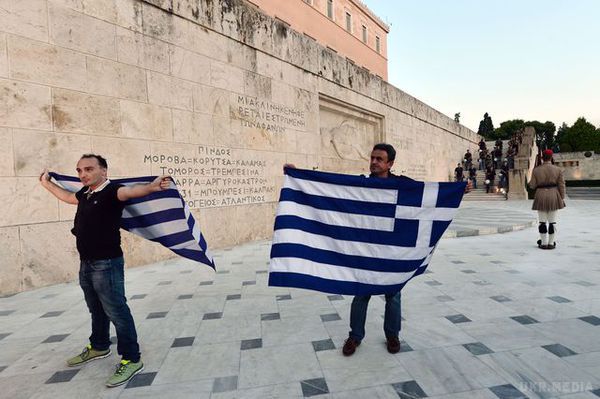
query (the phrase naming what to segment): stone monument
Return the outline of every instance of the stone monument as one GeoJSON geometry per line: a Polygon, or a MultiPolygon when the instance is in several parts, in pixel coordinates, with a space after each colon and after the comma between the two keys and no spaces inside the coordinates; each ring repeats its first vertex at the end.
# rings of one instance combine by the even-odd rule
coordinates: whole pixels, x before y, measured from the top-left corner
{"type": "MultiPolygon", "coordinates": [[[[446,180],[465,149],[475,147],[480,138],[472,131],[337,54],[241,0],[214,1],[182,0],[30,0],[7,2],[0,10],[0,197],[0,294],[4,295],[39,286],[72,280],[77,276],[78,260],[70,230],[75,208],[59,203],[38,184],[38,175],[45,166],[61,174],[75,174],[74,166],[82,153],[95,152],[109,159],[109,177],[172,174],[213,249],[270,237],[284,162],[296,163],[297,167],[349,173],[366,173],[370,149],[375,142],[388,141],[398,149],[395,171],[419,179],[446,180]]],[[[124,232],[123,240],[127,266],[139,265],[173,256],[170,251],[124,232]]]]}

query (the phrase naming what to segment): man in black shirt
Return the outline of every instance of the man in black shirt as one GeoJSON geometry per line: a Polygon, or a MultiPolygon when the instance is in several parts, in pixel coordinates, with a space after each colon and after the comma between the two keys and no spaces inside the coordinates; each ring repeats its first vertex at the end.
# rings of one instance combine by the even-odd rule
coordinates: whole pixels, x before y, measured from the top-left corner
{"type": "Polygon", "coordinates": [[[473,165],[469,170],[469,178],[471,182],[474,189],[477,189],[477,178],[476,180],[477,172],[477,168],[473,165]]]}
{"type": "Polygon", "coordinates": [[[465,152],[464,157],[465,169],[469,170],[471,168],[472,162],[472,154],[469,152],[471,151],[467,149],[466,154],[465,152]]]}
{"type": "Polygon", "coordinates": [[[492,189],[494,185],[494,182],[496,174],[494,169],[492,166],[488,166],[486,170],[485,175],[486,180],[485,181],[486,193],[489,193],[492,189]]]}
{"type": "Polygon", "coordinates": [[[479,143],[479,148],[481,151],[486,150],[486,144],[483,138],[482,138],[479,143]]]}
{"type": "Polygon", "coordinates": [[[507,188],[508,186],[508,169],[509,171],[507,159],[506,161],[505,159],[502,164],[499,172],[500,176],[499,184],[500,188],[507,188]]]}
{"type": "Polygon", "coordinates": [[[90,342],[79,355],[67,360],[68,366],[77,366],[96,359],[104,358],[110,355],[110,339],[109,335],[110,321],[115,325],[117,336],[117,350],[122,359],[114,375],[107,381],[106,386],[112,387],[124,384],[143,369],[134,321],[126,301],[124,286],[124,264],[123,253],[120,246],[120,221],[125,202],[131,199],[145,196],[153,192],[167,189],[170,185],[169,178],[165,176],[158,177],[152,183],[125,186],[111,182],[107,177],[107,162],[102,156],[91,154],[84,154],[77,164],[78,175],[84,187],[76,193],[69,192],[50,181],[50,177],[46,169],[40,177],[41,185],[61,201],[78,206],[72,231],[76,238],[76,244],[80,257],[79,281],[92,319],[92,332],[89,338],[90,342]]]}
{"type": "Polygon", "coordinates": [[[503,141],[499,138],[498,138],[495,143],[496,148],[497,146],[502,152],[503,145],[503,141]]]}
{"type": "Polygon", "coordinates": [[[455,173],[455,181],[458,182],[462,182],[464,179],[464,170],[460,163],[458,163],[457,166],[454,171],[455,173]]]}

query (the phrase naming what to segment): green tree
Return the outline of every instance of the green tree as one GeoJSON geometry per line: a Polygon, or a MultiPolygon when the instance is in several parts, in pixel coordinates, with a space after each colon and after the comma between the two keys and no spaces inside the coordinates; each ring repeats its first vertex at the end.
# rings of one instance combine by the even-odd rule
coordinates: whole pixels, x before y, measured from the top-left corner
{"type": "Polygon", "coordinates": [[[565,127],[565,123],[559,130],[559,145],[562,152],[575,151],[593,151],[600,152],[600,128],[598,131],[595,126],[587,121],[584,117],[580,117],[571,127],[565,127]]]}
{"type": "Polygon", "coordinates": [[[548,121],[544,123],[545,130],[544,128],[543,135],[543,143],[545,148],[548,149],[552,149],[555,145],[556,125],[552,122],[548,121]]]}
{"type": "Polygon", "coordinates": [[[508,140],[514,134],[518,131],[528,126],[530,126],[534,128],[536,132],[536,140],[539,147],[543,149],[552,148],[554,144],[554,138],[556,130],[556,126],[552,122],[548,121],[543,123],[539,121],[528,121],[526,122],[521,119],[513,119],[501,123],[499,127],[494,132],[493,138],[496,139],[508,140]]]}
{"type": "Polygon", "coordinates": [[[482,135],[485,138],[489,139],[493,139],[494,133],[494,129],[492,119],[487,112],[484,115],[484,119],[480,121],[478,132],[478,134],[482,135]]]}
{"type": "Polygon", "coordinates": [[[555,140],[555,144],[553,149],[555,152],[559,152],[563,151],[566,152],[571,152],[571,148],[569,144],[567,148],[563,148],[563,145],[567,145],[564,142],[564,138],[567,133],[568,133],[569,127],[564,121],[561,126],[558,128],[555,140]]]}
{"type": "Polygon", "coordinates": [[[525,127],[525,122],[521,119],[512,119],[514,120],[509,120],[501,123],[499,127],[494,131],[494,140],[499,138],[503,140],[508,140],[514,134],[525,127]]]}
{"type": "Polygon", "coordinates": [[[547,121],[543,123],[539,121],[527,121],[524,126],[531,126],[535,129],[536,133],[536,143],[541,150],[551,148],[554,146],[554,138],[556,130],[556,126],[553,122],[547,121]]]}

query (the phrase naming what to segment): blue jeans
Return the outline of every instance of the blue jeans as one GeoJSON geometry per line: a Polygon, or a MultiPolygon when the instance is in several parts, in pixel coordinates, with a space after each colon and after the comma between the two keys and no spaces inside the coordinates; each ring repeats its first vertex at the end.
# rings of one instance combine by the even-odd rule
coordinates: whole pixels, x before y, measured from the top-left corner
{"type": "MultiPolygon", "coordinates": [[[[398,293],[385,295],[386,302],[384,320],[384,332],[386,337],[398,337],[401,327],[401,292],[396,292],[398,293]]],[[[351,305],[350,322],[350,326],[351,330],[349,336],[360,342],[365,337],[365,324],[368,304],[371,296],[355,296],[351,305]]]]}
{"type": "Polygon", "coordinates": [[[506,179],[502,174],[500,177],[499,184],[500,188],[504,188],[506,185],[506,179]]]}
{"type": "Polygon", "coordinates": [[[124,360],[139,361],[140,355],[134,321],[126,301],[124,286],[124,261],[123,257],[109,259],[95,260],[81,260],[80,265],[79,277],[80,285],[84,293],[86,303],[91,314],[92,324],[92,332],[89,338],[91,346],[97,350],[108,350],[111,344],[109,334],[111,321],[115,326],[118,341],[117,346],[118,354],[122,356],[124,360]]]}
{"type": "Polygon", "coordinates": [[[477,182],[476,177],[471,177],[470,179],[472,183],[473,187],[473,189],[477,189],[477,182]]]}

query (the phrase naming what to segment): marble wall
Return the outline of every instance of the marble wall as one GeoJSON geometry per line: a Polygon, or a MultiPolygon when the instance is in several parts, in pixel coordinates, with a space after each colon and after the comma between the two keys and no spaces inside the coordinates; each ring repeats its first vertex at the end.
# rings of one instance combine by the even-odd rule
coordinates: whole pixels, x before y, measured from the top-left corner
{"type": "Polygon", "coordinates": [[[563,152],[554,154],[555,165],[563,168],[565,180],[600,180],[600,154],[590,151],[588,152],[563,152]]]}
{"type": "MultiPolygon", "coordinates": [[[[175,177],[211,247],[218,248],[270,237],[284,162],[295,163],[298,167],[352,173],[366,173],[370,148],[377,141],[389,141],[399,150],[395,170],[419,179],[448,180],[452,167],[468,148],[474,149],[478,136],[444,115],[279,22],[263,14],[243,0],[32,0],[2,2],[0,13],[0,203],[0,295],[4,295],[44,285],[73,280],[79,267],[70,228],[75,208],[60,203],[38,184],[38,175],[45,166],[62,174],[75,174],[74,167],[82,153],[97,152],[109,160],[109,176],[116,177],[167,173],[175,177]]],[[[125,233],[123,239],[128,267],[172,257],[170,251],[125,233]]]]}

